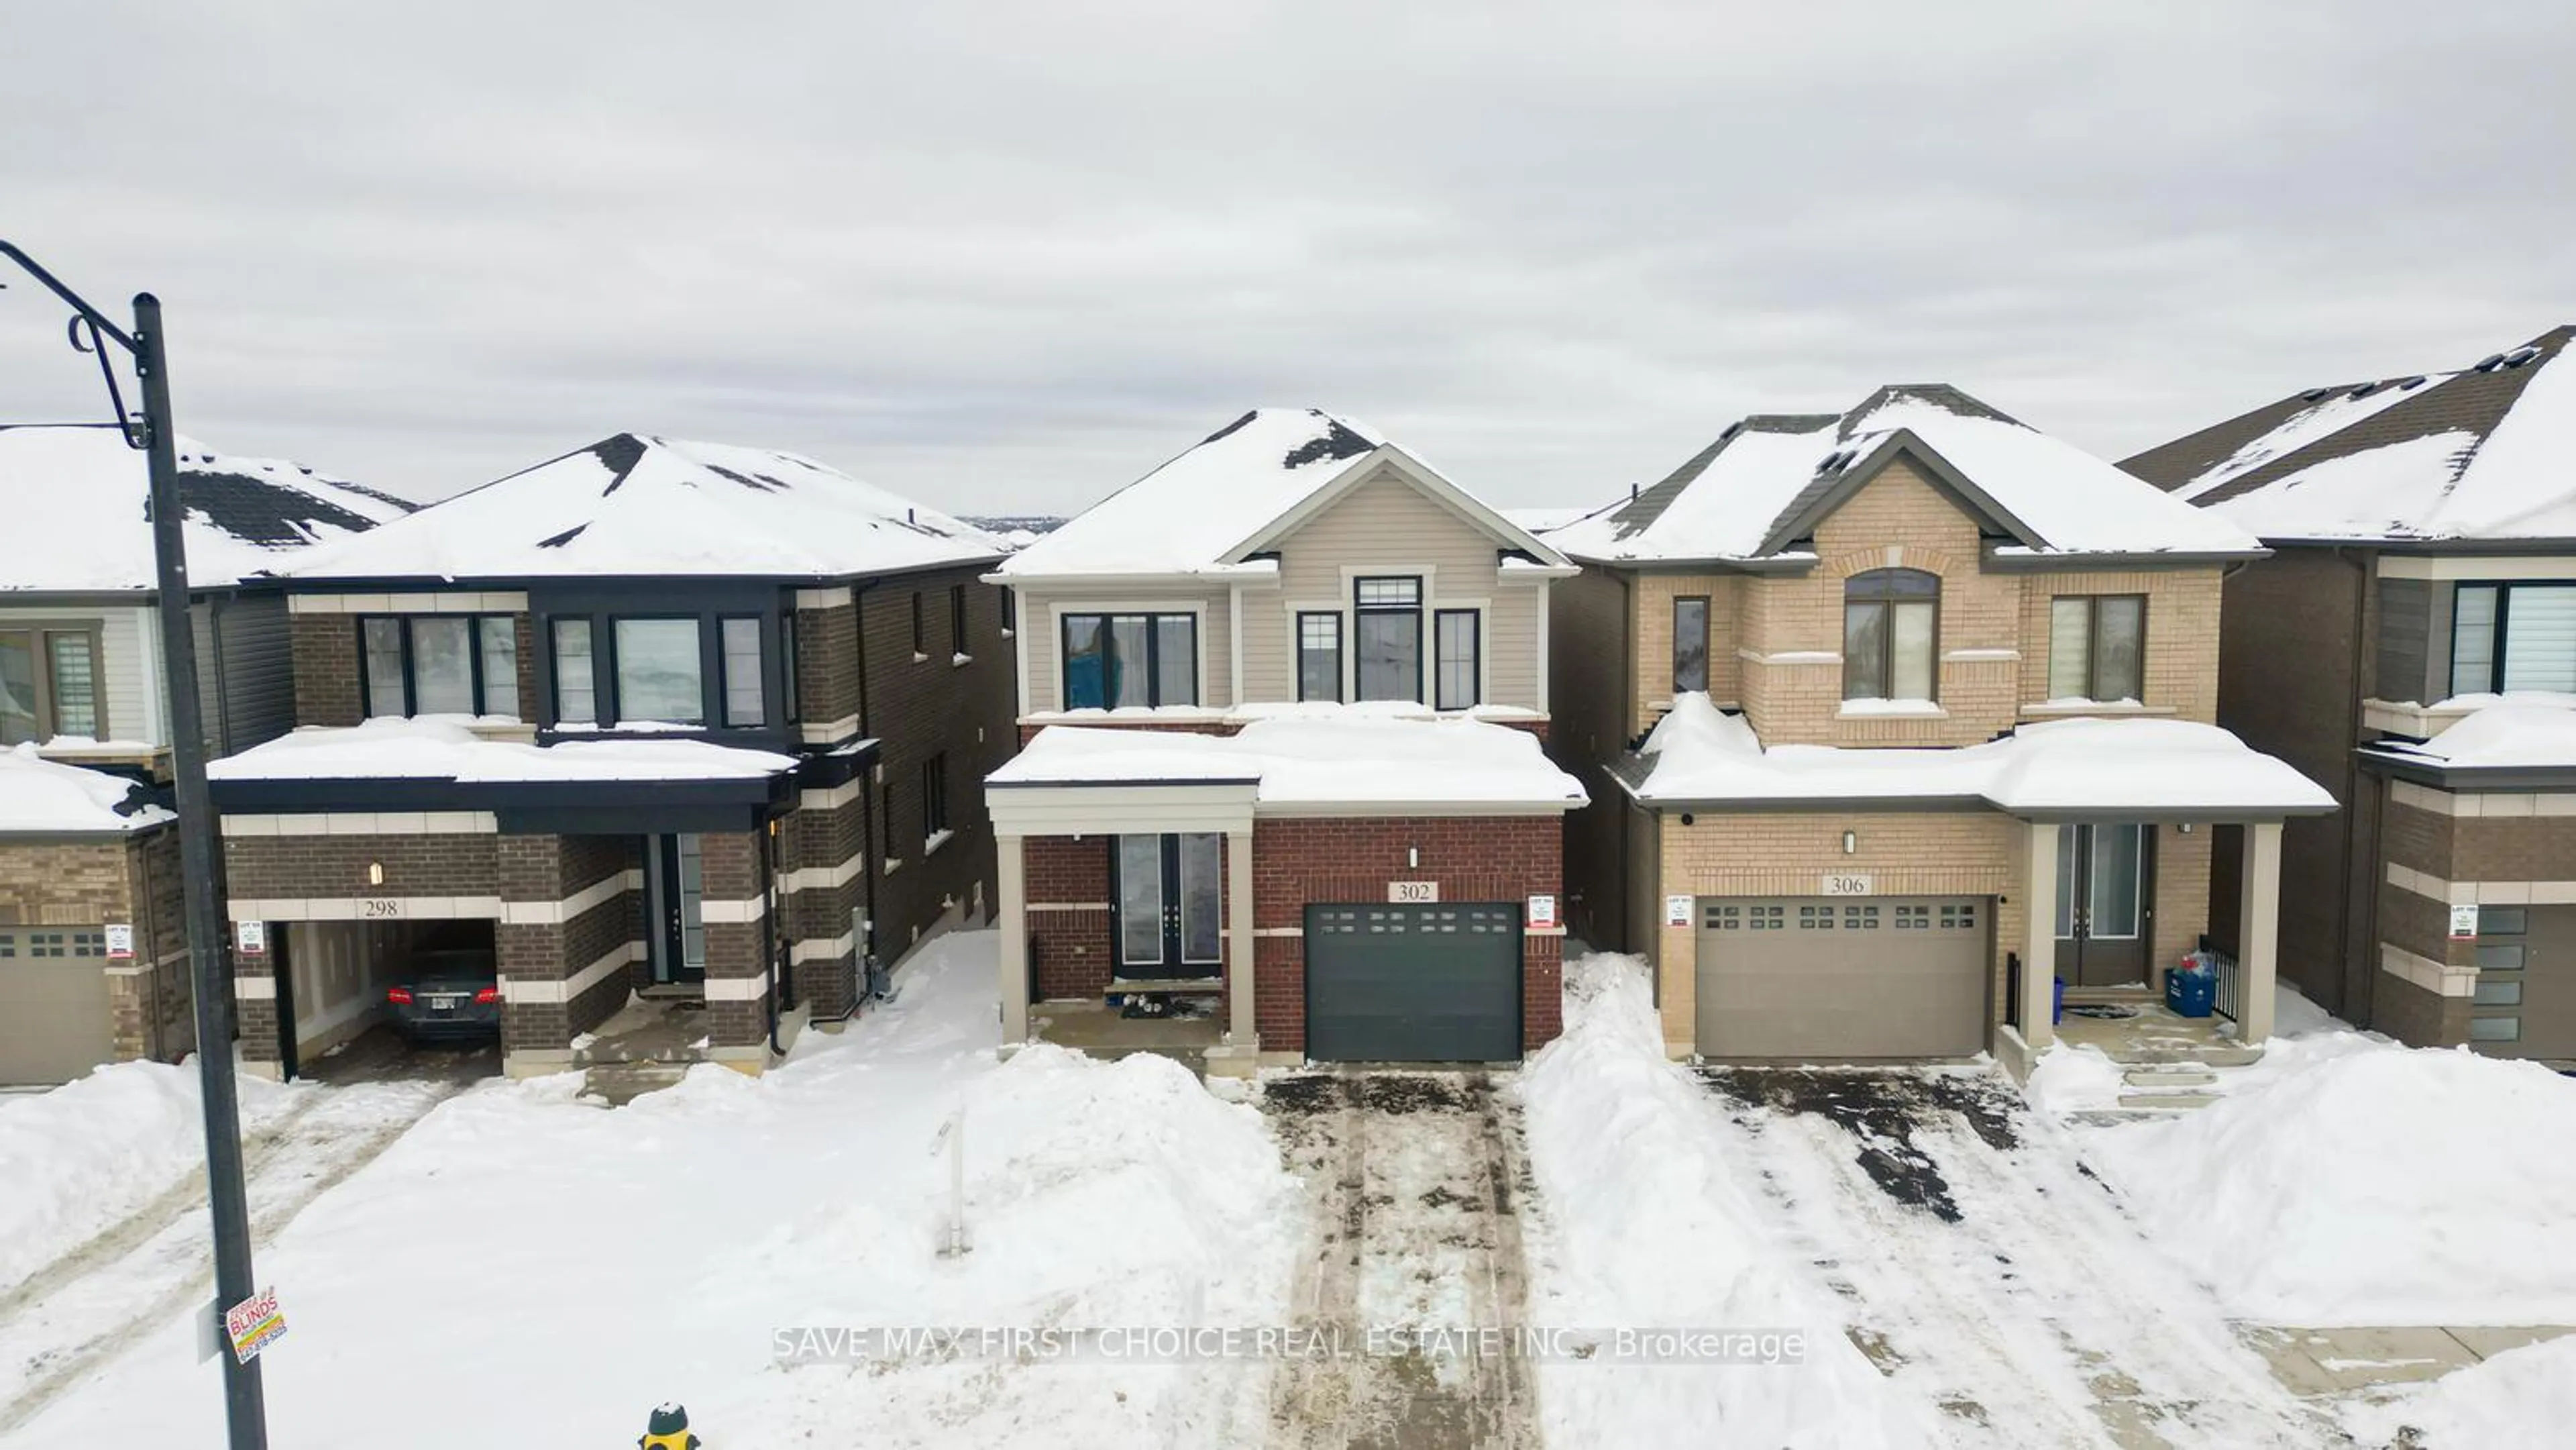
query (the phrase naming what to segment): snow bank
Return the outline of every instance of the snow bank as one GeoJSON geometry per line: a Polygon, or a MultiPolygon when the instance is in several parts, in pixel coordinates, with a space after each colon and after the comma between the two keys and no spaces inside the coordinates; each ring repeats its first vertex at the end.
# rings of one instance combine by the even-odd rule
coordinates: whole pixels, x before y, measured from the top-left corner
{"type": "Polygon", "coordinates": [[[2271,1081],[2240,1087],[2220,1103],[2173,1120],[2105,1130],[2087,1153],[2134,1206],[2144,1227],[2207,1278],[2232,1315],[2295,1325],[2576,1323],[2576,1156],[2567,1152],[2569,1123],[2576,1118],[2576,1084],[2535,1065],[2446,1051],[2361,1046],[2368,1040],[2331,1033],[2305,1063],[2276,1065],[2271,1081]]]}
{"type": "MultiPolygon", "coordinates": [[[[203,1167],[205,1152],[197,1069],[149,1062],[132,1062],[105,1067],[62,1087],[18,1101],[0,1118],[0,1229],[0,1294],[122,1219],[203,1167]]],[[[306,1090],[245,1078],[238,1081],[246,1127],[256,1128],[306,1090]]]]}
{"type": "Polygon", "coordinates": [[[1526,806],[1535,811],[1580,807],[1587,797],[1579,783],[1550,762],[1533,733],[1468,717],[1415,718],[1398,714],[1354,713],[1253,719],[1232,737],[1064,725],[1048,726],[989,779],[997,787],[1151,781],[1252,784],[1257,802],[1275,805],[1434,803],[1526,806]]]}
{"type": "Polygon", "coordinates": [[[2486,1450],[2490,1447],[2539,1446],[2566,1443],[2570,1424],[2576,1424],[2576,1336],[2514,1349],[2378,1403],[2355,1403],[2344,1412],[2347,1426],[2363,1443],[2420,1446],[2427,1450],[2486,1450]]]}
{"type": "Polygon", "coordinates": [[[1805,1362],[1793,1365],[1651,1366],[1546,1361],[1540,1368],[1540,1402],[1548,1438],[1558,1444],[1644,1445],[1676,1443],[1863,1447],[1920,1444],[1932,1438],[1921,1410],[1878,1373],[1844,1336],[1829,1301],[1802,1277],[1795,1255],[1763,1233],[1738,1167],[1726,1158],[1714,1104],[1665,1056],[1642,965],[1634,957],[1594,956],[1568,965],[1565,1034],[1530,1061],[1520,1080],[1532,1164],[1545,1209],[1531,1242],[1532,1322],[1553,1327],[1678,1327],[1802,1332],[1805,1362]]]}
{"type": "MultiPolygon", "coordinates": [[[[984,1328],[1283,1324],[1304,1202],[1257,1111],[1213,1099],[1184,1069],[1150,1056],[1105,1063],[1039,1047],[998,1063],[993,933],[943,936],[902,969],[900,998],[836,1035],[807,1033],[788,1063],[757,1080],[711,1065],[613,1112],[576,1099],[577,1075],[485,1084],[442,1104],[372,1164],[324,1194],[262,1249],[260,1269],[286,1296],[292,1347],[264,1359],[276,1442],[389,1450],[631,1444],[652,1405],[678,1399],[709,1444],[738,1450],[791,1445],[1208,1445],[1256,1442],[1267,1429],[1268,1363],[1069,1363],[987,1357],[779,1366],[779,1331],[859,1327],[984,1328]],[[963,1104],[970,1254],[936,1255],[950,1172],[942,1127],[963,1104]],[[440,1395],[420,1413],[386,1413],[386,1366],[415,1366],[471,1393],[440,1395]]],[[[176,1321],[19,1432],[26,1449],[201,1443],[211,1383],[176,1321]]]]}

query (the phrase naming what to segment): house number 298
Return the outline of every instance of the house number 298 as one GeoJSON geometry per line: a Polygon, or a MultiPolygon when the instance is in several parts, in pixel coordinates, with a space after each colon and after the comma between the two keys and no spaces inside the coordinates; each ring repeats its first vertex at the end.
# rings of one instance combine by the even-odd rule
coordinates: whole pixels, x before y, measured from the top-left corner
{"type": "Polygon", "coordinates": [[[402,915],[401,904],[398,899],[361,899],[361,919],[378,920],[400,919],[402,915]]]}

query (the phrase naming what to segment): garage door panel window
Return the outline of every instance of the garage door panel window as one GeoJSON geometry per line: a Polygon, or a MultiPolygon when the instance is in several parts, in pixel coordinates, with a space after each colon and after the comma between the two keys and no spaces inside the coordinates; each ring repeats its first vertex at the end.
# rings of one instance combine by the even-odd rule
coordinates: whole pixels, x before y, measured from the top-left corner
{"type": "Polygon", "coordinates": [[[474,715],[513,719],[519,716],[516,627],[511,616],[457,615],[363,616],[359,621],[361,694],[367,716],[474,715]]]}
{"type": "Polygon", "coordinates": [[[39,741],[62,735],[102,738],[106,732],[98,662],[98,633],[88,628],[54,629],[0,629],[0,746],[39,741]]]}
{"type": "Polygon", "coordinates": [[[1912,569],[1878,569],[1852,576],[1846,583],[1843,699],[1878,699],[1932,702],[1937,692],[1938,576],[1912,569]]]}

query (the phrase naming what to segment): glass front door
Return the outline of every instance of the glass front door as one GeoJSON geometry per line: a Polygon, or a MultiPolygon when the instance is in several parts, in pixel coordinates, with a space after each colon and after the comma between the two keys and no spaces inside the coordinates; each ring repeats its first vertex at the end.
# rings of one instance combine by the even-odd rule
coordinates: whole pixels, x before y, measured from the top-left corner
{"type": "Polygon", "coordinates": [[[1214,975],[1222,960],[1222,836],[1214,833],[1119,836],[1114,847],[1115,900],[1117,909],[1118,977],[1133,979],[1199,978],[1214,975]]]}
{"type": "Polygon", "coordinates": [[[2061,825],[2058,831],[2058,879],[2056,925],[2058,975],[2074,986],[2145,985],[2148,974],[2147,923],[2151,916],[2150,829],[2137,823],[2061,825]]]}
{"type": "Polygon", "coordinates": [[[652,939],[653,980],[659,984],[687,984],[704,982],[706,957],[701,842],[697,834],[673,834],[648,837],[648,905],[654,924],[652,939]]]}

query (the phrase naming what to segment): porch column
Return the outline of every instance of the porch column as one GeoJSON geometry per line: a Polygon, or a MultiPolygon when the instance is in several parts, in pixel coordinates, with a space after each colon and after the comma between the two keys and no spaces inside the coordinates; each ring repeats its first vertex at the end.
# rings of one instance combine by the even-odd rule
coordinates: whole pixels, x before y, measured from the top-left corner
{"type": "Polygon", "coordinates": [[[1225,942],[1229,966],[1227,1043],[1248,1048],[1257,1043],[1255,968],[1257,942],[1254,927],[1253,835],[1248,828],[1227,834],[1228,875],[1225,942]]]}
{"type": "Polygon", "coordinates": [[[2018,1005],[2019,1031],[2024,1041],[2034,1052],[2053,1043],[2054,919],[2058,890],[2057,872],[2059,824],[2033,821],[2028,827],[2024,899],[2025,932],[2022,947],[2021,997],[2018,1005]]]}
{"type": "Polygon", "coordinates": [[[2243,1043],[2259,1046],[2273,1034],[2279,914],[2279,879],[2283,825],[2278,822],[2245,824],[2241,874],[2238,1035],[2243,1043]]]}
{"type": "Polygon", "coordinates": [[[1002,1050],[1009,1053],[1028,1040],[1028,1007],[1029,995],[1024,856],[1025,837],[1001,832],[997,836],[998,947],[1002,1050]]]}

